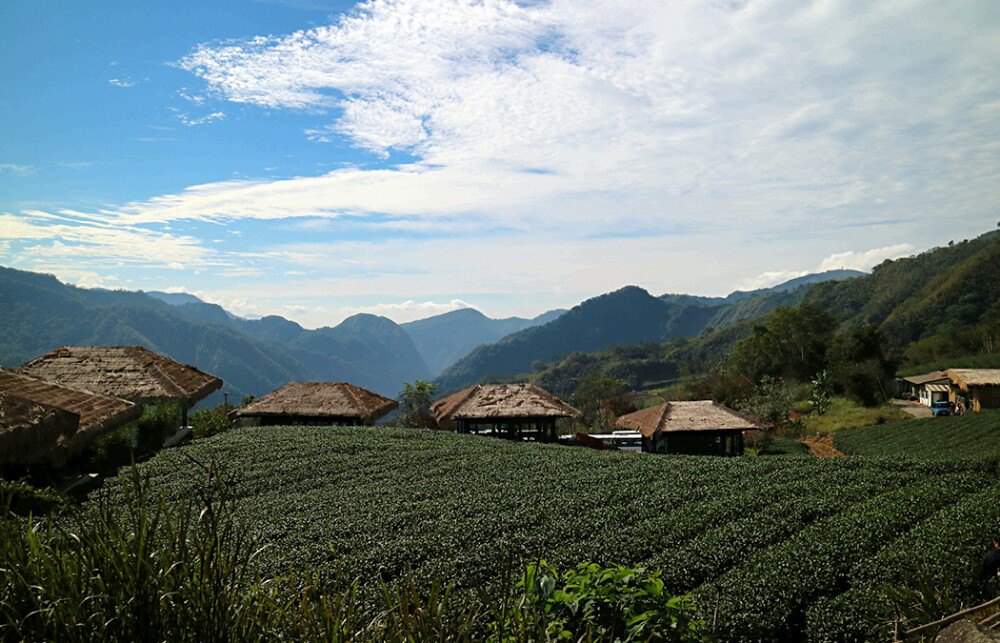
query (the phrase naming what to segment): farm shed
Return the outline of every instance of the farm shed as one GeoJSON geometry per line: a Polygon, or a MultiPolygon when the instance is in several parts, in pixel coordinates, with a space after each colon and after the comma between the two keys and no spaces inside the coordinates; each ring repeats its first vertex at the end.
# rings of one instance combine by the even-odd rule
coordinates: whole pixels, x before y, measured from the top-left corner
{"type": "Polygon", "coordinates": [[[16,369],[20,373],[64,385],[145,404],[172,401],[179,402],[184,416],[182,424],[186,425],[186,410],[223,386],[222,380],[190,365],[182,364],[140,346],[65,346],[26,363],[16,369]]]}
{"type": "Polygon", "coordinates": [[[910,392],[918,398],[920,404],[930,407],[936,402],[942,400],[948,401],[950,397],[951,379],[943,370],[929,373],[901,378],[909,385],[910,392]]]}
{"type": "Polygon", "coordinates": [[[727,407],[706,400],[671,402],[648,408],[619,417],[616,423],[619,428],[637,431],[643,435],[643,451],[655,453],[734,456],[743,454],[744,448],[743,431],[760,428],[753,423],[727,407]]]}
{"type": "Polygon", "coordinates": [[[519,440],[554,441],[556,437],[556,421],[561,418],[575,418],[581,415],[579,411],[540,387],[527,383],[510,383],[506,384],[478,384],[437,401],[431,410],[440,428],[466,433],[481,434],[519,440]]]}
{"type": "Polygon", "coordinates": [[[56,384],[0,368],[0,395],[8,400],[4,403],[4,414],[10,408],[10,418],[0,425],[0,453],[8,454],[7,447],[31,458],[38,456],[55,465],[61,465],[69,458],[79,453],[95,438],[126,423],[140,414],[141,408],[130,401],[56,384]]]}
{"type": "Polygon", "coordinates": [[[955,387],[967,398],[970,410],[977,411],[984,409],[993,409],[1000,408],[1000,369],[950,369],[945,372],[955,387]]]}
{"type": "Polygon", "coordinates": [[[254,401],[234,413],[242,426],[274,425],[278,426],[299,425],[316,425],[343,426],[370,425],[399,406],[397,402],[360,387],[344,382],[292,382],[254,401]]]}

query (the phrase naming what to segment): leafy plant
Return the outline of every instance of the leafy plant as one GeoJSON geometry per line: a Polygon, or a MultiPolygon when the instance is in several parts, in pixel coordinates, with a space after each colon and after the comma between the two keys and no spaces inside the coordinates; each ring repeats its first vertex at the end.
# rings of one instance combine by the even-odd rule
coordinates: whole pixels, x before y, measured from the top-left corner
{"type": "Polygon", "coordinates": [[[810,410],[818,415],[824,415],[829,409],[831,403],[830,384],[830,378],[827,371],[823,370],[816,374],[810,382],[810,396],[809,400],[810,410]]]}
{"type": "Polygon", "coordinates": [[[226,414],[223,405],[218,405],[220,407],[199,409],[190,414],[190,421],[193,436],[198,439],[207,437],[227,431],[231,428],[232,424],[226,414]]]}

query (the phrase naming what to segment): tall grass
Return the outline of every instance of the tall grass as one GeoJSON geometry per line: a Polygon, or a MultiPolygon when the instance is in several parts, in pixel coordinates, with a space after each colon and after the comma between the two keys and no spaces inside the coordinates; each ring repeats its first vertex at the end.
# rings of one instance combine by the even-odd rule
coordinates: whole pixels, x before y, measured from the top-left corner
{"type": "MultiPolygon", "coordinates": [[[[446,579],[406,579],[391,586],[381,583],[376,602],[359,599],[359,583],[323,577],[307,569],[276,578],[262,578],[255,563],[261,551],[235,517],[227,486],[215,470],[207,469],[208,481],[181,506],[152,498],[134,465],[129,476],[121,477],[123,500],[108,501],[108,493],[82,506],[38,517],[13,513],[14,494],[0,487],[0,640],[81,642],[98,641],[179,641],[206,642],[295,640],[322,641],[472,641],[477,640],[530,641],[550,630],[554,612],[532,600],[524,584],[502,583],[457,599],[446,579]]],[[[590,621],[579,620],[577,640],[596,640],[590,621]]],[[[696,640],[696,636],[681,638],[668,631],[661,640],[696,640]]]]}

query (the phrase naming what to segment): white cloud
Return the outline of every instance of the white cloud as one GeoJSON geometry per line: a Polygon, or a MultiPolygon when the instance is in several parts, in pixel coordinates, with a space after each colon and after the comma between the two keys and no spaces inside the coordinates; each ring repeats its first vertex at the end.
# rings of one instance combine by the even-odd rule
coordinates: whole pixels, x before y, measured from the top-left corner
{"type": "Polygon", "coordinates": [[[862,251],[847,251],[831,254],[821,261],[818,266],[812,269],[798,271],[792,270],[771,271],[763,273],[756,278],[744,280],[740,285],[741,290],[751,290],[770,287],[809,274],[844,269],[867,271],[886,260],[899,258],[913,253],[914,248],[909,242],[862,251]]]}
{"type": "Polygon", "coordinates": [[[192,127],[209,123],[215,121],[225,119],[225,113],[218,111],[199,117],[195,117],[193,118],[184,113],[177,113],[176,115],[179,121],[185,126],[192,127]]]}
{"type": "Polygon", "coordinates": [[[833,254],[824,259],[819,266],[820,271],[841,269],[868,270],[888,259],[894,259],[913,254],[914,247],[907,243],[903,243],[864,251],[846,251],[833,254]]]}
{"type": "Polygon", "coordinates": [[[398,323],[403,323],[465,308],[474,308],[473,304],[457,299],[446,302],[422,301],[407,300],[401,303],[382,303],[370,306],[364,306],[356,309],[356,312],[363,312],[387,317],[398,323]]]}
{"type": "Polygon", "coordinates": [[[134,87],[138,82],[127,78],[113,78],[108,80],[108,84],[114,86],[126,88],[134,87]]]}
{"type": "Polygon", "coordinates": [[[0,163],[0,175],[5,174],[10,174],[18,176],[25,176],[33,173],[35,169],[31,166],[22,164],[0,163]]]}

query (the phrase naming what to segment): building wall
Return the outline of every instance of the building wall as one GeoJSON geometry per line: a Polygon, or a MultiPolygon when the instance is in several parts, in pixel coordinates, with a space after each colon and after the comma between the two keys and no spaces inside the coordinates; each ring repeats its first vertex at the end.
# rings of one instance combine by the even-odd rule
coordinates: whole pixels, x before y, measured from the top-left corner
{"type": "Polygon", "coordinates": [[[721,430],[717,431],[686,431],[661,433],[652,439],[644,442],[645,449],[658,453],[681,455],[707,455],[730,456],[742,455],[744,450],[743,434],[741,430],[721,430]]]}
{"type": "Polygon", "coordinates": [[[970,388],[970,394],[972,410],[977,411],[984,409],[996,409],[1000,408],[1000,386],[976,386],[970,388]]]}
{"type": "Polygon", "coordinates": [[[358,426],[364,424],[359,418],[345,417],[322,417],[291,415],[284,415],[280,416],[241,416],[239,420],[239,426],[358,426]]]}

